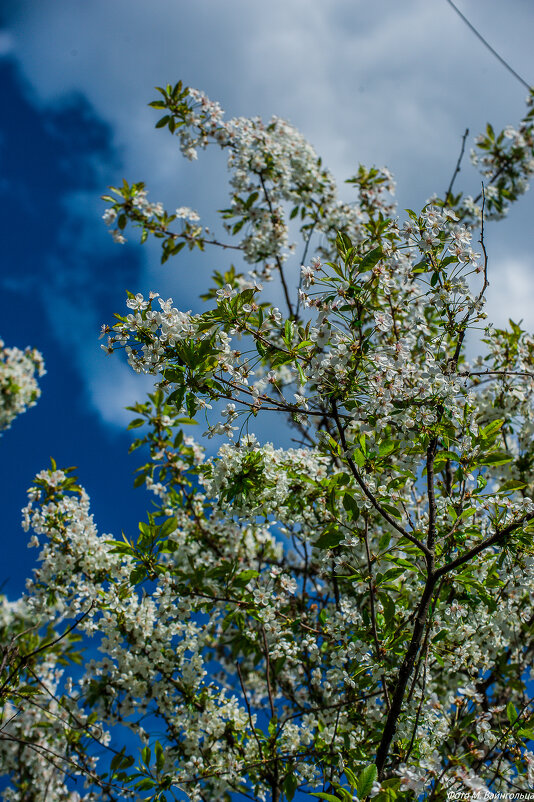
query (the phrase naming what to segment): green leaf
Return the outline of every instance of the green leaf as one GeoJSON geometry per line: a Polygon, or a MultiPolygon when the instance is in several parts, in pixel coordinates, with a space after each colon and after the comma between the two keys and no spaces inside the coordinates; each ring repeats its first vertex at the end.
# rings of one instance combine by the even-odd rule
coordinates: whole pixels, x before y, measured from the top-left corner
{"type": "Polygon", "coordinates": [[[359,272],[365,272],[372,269],[380,260],[383,256],[383,252],[381,247],[377,247],[365,255],[359,265],[359,272]]]}
{"type": "Polygon", "coordinates": [[[510,479],[502,484],[495,494],[502,494],[514,492],[514,491],[525,488],[527,485],[523,482],[516,480],[510,479]]]}
{"type": "Polygon", "coordinates": [[[170,405],[175,405],[179,409],[181,408],[185,394],[185,387],[180,387],[171,393],[166,402],[170,405]]]}
{"type": "Polygon", "coordinates": [[[397,565],[405,568],[406,569],[412,570],[418,566],[411,563],[407,560],[399,557],[395,557],[391,556],[390,560],[397,565]]]}
{"type": "Polygon", "coordinates": [[[245,585],[253,578],[259,576],[258,571],[252,569],[248,569],[241,572],[235,577],[234,582],[240,584],[245,585]]]}
{"type": "Polygon", "coordinates": [[[356,788],[357,784],[357,779],[353,772],[348,768],[346,767],[344,771],[345,771],[345,775],[347,778],[351,787],[352,788],[356,788]]]}
{"type": "Polygon", "coordinates": [[[160,742],[158,740],[155,745],[155,749],[156,765],[157,770],[159,773],[163,769],[164,761],[164,750],[160,742]]]}
{"type": "Polygon", "coordinates": [[[155,781],[149,778],[144,778],[134,785],[135,789],[141,791],[152,789],[156,785],[155,781]]]}
{"type": "Polygon", "coordinates": [[[375,797],[373,798],[373,802],[395,802],[400,784],[400,780],[397,778],[391,778],[386,780],[382,781],[381,786],[383,790],[375,797]]]}
{"type": "Polygon", "coordinates": [[[293,323],[289,320],[286,320],[284,326],[284,338],[286,342],[291,343],[293,335],[294,329],[293,323]]]}
{"type": "Polygon", "coordinates": [[[382,595],[382,601],[384,609],[384,618],[387,625],[394,617],[395,613],[395,604],[390,595],[382,595]]]}
{"type": "Polygon", "coordinates": [[[502,465],[511,462],[513,458],[507,451],[496,451],[480,455],[476,463],[477,465],[492,466],[502,465]]]}
{"type": "Polygon", "coordinates": [[[477,482],[477,491],[484,490],[487,485],[488,480],[487,479],[483,474],[479,473],[476,478],[477,482]]]}
{"type": "Polygon", "coordinates": [[[171,255],[176,255],[186,246],[186,242],[182,241],[175,244],[170,251],[171,255]]]}
{"type": "Polygon", "coordinates": [[[373,784],[377,778],[377,768],[375,764],[371,764],[360,772],[358,779],[357,792],[358,799],[362,800],[370,795],[373,784]]]}
{"type": "Polygon", "coordinates": [[[345,256],[352,247],[352,243],[349,237],[343,232],[338,232],[336,239],[336,248],[339,254],[344,258],[345,256]]]}
{"type": "Polygon", "coordinates": [[[346,492],[343,497],[343,506],[349,515],[351,520],[355,520],[359,517],[360,511],[359,506],[356,500],[350,493],[346,492]]]}
{"type": "Polygon", "coordinates": [[[133,554],[133,548],[129,544],[112,541],[107,541],[108,545],[113,545],[112,553],[123,554],[133,554]]]}
{"type": "Polygon", "coordinates": [[[290,802],[293,798],[298,786],[298,781],[295,775],[292,773],[287,775],[284,781],[283,785],[285,794],[287,798],[290,802]]]}
{"type": "Polygon", "coordinates": [[[391,538],[391,536],[389,532],[384,532],[380,538],[378,546],[379,551],[381,552],[388,548],[391,538]]]}
{"type": "Polygon", "coordinates": [[[300,364],[297,360],[295,363],[297,370],[299,374],[300,381],[302,385],[306,384],[307,380],[307,377],[306,377],[300,364]]]}
{"type": "Polygon", "coordinates": [[[310,796],[311,796],[326,800],[329,802],[342,802],[339,797],[328,793],[322,792],[310,792],[310,796]]]}
{"type": "Polygon", "coordinates": [[[130,574],[130,581],[132,585],[134,585],[141,581],[145,578],[145,570],[141,565],[132,570],[130,574]]]}
{"type": "Polygon", "coordinates": [[[507,703],[506,711],[507,715],[510,725],[514,725],[518,718],[518,714],[515,707],[512,702],[507,703]]]}
{"type": "Polygon", "coordinates": [[[464,510],[463,510],[459,517],[460,520],[462,520],[472,516],[477,512],[476,508],[472,507],[471,507],[464,510]]]}
{"type": "Polygon", "coordinates": [[[110,766],[111,770],[114,771],[120,769],[124,770],[132,766],[135,761],[133,757],[125,754],[126,747],[123,747],[120,753],[117,754],[112,758],[110,766]]]}
{"type": "Polygon", "coordinates": [[[360,450],[356,450],[352,455],[352,459],[355,464],[359,467],[363,467],[365,465],[366,459],[364,454],[360,450]]]}
{"type": "Polygon", "coordinates": [[[159,535],[162,537],[167,537],[176,530],[178,523],[175,518],[170,518],[161,526],[159,535]]]}
{"type": "Polygon", "coordinates": [[[155,127],[157,129],[165,127],[171,121],[172,117],[169,115],[165,115],[165,116],[161,118],[156,122],[155,127]]]}
{"type": "Polygon", "coordinates": [[[134,488],[136,488],[141,486],[145,484],[145,481],[146,477],[144,473],[140,473],[134,480],[133,484],[134,488]]]}
{"type": "Polygon", "coordinates": [[[415,265],[413,269],[413,274],[417,274],[427,272],[428,268],[428,265],[426,260],[422,260],[415,265]]]}
{"type": "Polygon", "coordinates": [[[390,454],[396,449],[397,443],[393,441],[385,441],[380,444],[379,449],[379,456],[382,457],[386,456],[390,454]]]}
{"type": "Polygon", "coordinates": [[[448,460],[458,462],[459,460],[459,455],[453,452],[444,450],[446,451],[441,451],[437,453],[434,459],[434,464],[436,467],[441,463],[446,463],[448,460]]]}
{"type": "Polygon", "coordinates": [[[146,746],[141,751],[141,756],[144,763],[148,766],[150,765],[151,757],[151,751],[150,747],[146,746]]]}
{"type": "Polygon", "coordinates": [[[392,517],[400,520],[402,519],[402,515],[397,508],[387,503],[381,502],[380,503],[381,508],[388,513],[392,517]]]}
{"type": "Polygon", "coordinates": [[[325,438],[325,442],[330,448],[333,453],[337,455],[341,455],[341,448],[340,444],[335,441],[333,437],[328,433],[325,438]]]}
{"type": "Polygon", "coordinates": [[[336,531],[325,532],[325,533],[321,535],[315,543],[315,547],[322,549],[329,549],[338,546],[341,541],[344,537],[343,533],[336,531]]]}
{"type": "Polygon", "coordinates": [[[128,430],[140,427],[141,426],[146,422],[144,418],[136,418],[129,423],[127,427],[128,430]]]}
{"type": "Polygon", "coordinates": [[[500,419],[491,422],[481,429],[479,431],[479,439],[486,439],[500,430],[505,422],[504,419],[500,419]]]}

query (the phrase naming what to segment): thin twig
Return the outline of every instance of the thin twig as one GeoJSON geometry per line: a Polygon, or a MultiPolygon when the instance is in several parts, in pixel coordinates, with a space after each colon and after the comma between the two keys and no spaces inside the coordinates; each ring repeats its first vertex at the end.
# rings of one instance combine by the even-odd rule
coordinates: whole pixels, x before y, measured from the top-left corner
{"type": "Polygon", "coordinates": [[[0,741],[5,740],[17,743],[34,751],[48,761],[64,775],[71,778],[76,782],[75,775],[56,763],[53,758],[63,762],[73,767],[75,771],[89,777],[103,790],[110,794],[109,788],[114,786],[107,783],[103,783],[99,777],[88,769],[65,755],[56,752],[40,743],[28,741],[12,734],[4,732],[0,734],[0,741]]]}
{"type": "Polygon", "coordinates": [[[262,624],[261,629],[265,653],[266,667],[266,675],[268,694],[271,712],[271,717],[274,718],[275,716],[275,710],[272,691],[271,685],[270,670],[270,659],[268,646],[265,631],[265,629],[262,624]]]}
{"type": "Polygon", "coordinates": [[[477,371],[462,373],[458,373],[459,378],[465,377],[480,376],[490,375],[507,376],[516,376],[534,378],[534,372],[530,371],[517,371],[495,370],[485,370],[483,371],[477,371]]]}
{"type": "Polygon", "coordinates": [[[483,271],[484,279],[483,286],[477,298],[477,303],[481,300],[489,284],[488,277],[488,258],[484,238],[484,214],[486,198],[484,184],[482,183],[481,193],[482,195],[481,222],[481,227],[480,242],[484,257],[484,264],[483,271]]]}
{"type": "Polygon", "coordinates": [[[362,478],[355,463],[348,454],[348,447],[345,436],[343,427],[340,420],[335,399],[332,399],[332,404],[333,416],[337,426],[342,446],[345,453],[345,457],[352,473],[358,484],[375,509],[379,512],[383,519],[393,527],[399,533],[419,548],[427,558],[430,554],[428,547],[421,541],[398,524],[392,516],[387,511],[383,509],[374,496],[369,490],[362,478]]]}
{"type": "MultiPolygon", "coordinates": [[[[279,256],[276,254],[275,259],[279,273],[290,318],[295,319],[296,318],[291,301],[288,288],[283,270],[282,262],[279,256]]],[[[264,180],[263,175],[259,172],[259,176],[265,198],[267,202],[271,216],[271,220],[274,225],[275,216],[273,207],[264,180]]]]}
{"type": "MultiPolygon", "coordinates": [[[[423,678],[421,690],[421,696],[417,711],[410,743],[404,759],[407,762],[413,748],[422,709],[425,697],[426,680],[427,674],[428,652],[428,630],[427,633],[426,644],[423,646],[425,654],[423,672],[423,678]]],[[[414,683],[415,685],[415,678],[414,683]]]]}
{"type": "MultiPolygon", "coordinates": [[[[311,239],[315,229],[317,222],[317,218],[312,225],[305,243],[305,246],[301,260],[301,266],[305,266],[305,263],[311,239]]],[[[299,279],[297,297],[296,315],[296,319],[300,318],[299,317],[300,303],[300,292],[302,285],[302,272],[300,272],[299,279]]]]}
{"type": "Polygon", "coordinates": [[[438,438],[434,436],[429,445],[427,451],[426,465],[427,473],[428,520],[427,548],[433,553],[436,537],[436,519],[437,509],[435,497],[434,480],[434,461],[438,444],[438,438]]]}
{"type": "MultiPolygon", "coordinates": [[[[58,706],[66,712],[69,717],[73,719],[77,727],[88,735],[100,746],[115,754],[119,754],[118,750],[100,740],[92,731],[89,725],[80,720],[65,704],[64,702],[51,691],[37,674],[28,666],[28,671],[48,695],[55,701],[58,706]]],[[[58,713],[52,714],[67,727],[69,722],[64,720],[58,713]]],[[[41,709],[46,710],[42,707],[34,700],[30,699],[28,701],[41,709]]]]}
{"type": "Polygon", "coordinates": [[[250,706],[243,679],[240,665],[238,661],[236,661],[236,666],[239,679],[248,714],[250,727],[258,746],[259,752],[262,759],[263,759],[263,752],[262,745],[259,739],[252,719],[252,715],[250,706]]]}
{"type": "MultiPolygon", "coordinates": [[[[377,662],[380,663],[381,659],[381,645],[378,636],[376,621],[376,614],[374,598],[373,576],[368,534],[368,519],[366,516],[364,530],[364,542],[366,553],[368,576],[369,598],[370,603],[371,623],[374,641],[377,662]]],[[[381,683],[388,712],[391,706],[386,680],[382,674],[381,683]]]]}
{"type": "Polygon", "coordinates": [[[29,660],[38,654],[50,648],[62,640],[74,629],[80,624],[93,608],[95,602],[92,602],[88,610],[59,636],[52,641],[49,642],[42,645],[26,655],[22,656],[17,665],[9,674],[2,685],[0,687],[0,695],[14,676],[29,660]]]}
{"type": "Polygon", "coordinates": [[[445,195],[444,203],[447,205],[450,196],[452,192],[453,186],[456,178],[460,171],[465,148],[466,139],[469,134],[469,130],[467,127],[462,138],[461,150],[456,164],[455,169],[450,181],[449,186],[445,195]]]}

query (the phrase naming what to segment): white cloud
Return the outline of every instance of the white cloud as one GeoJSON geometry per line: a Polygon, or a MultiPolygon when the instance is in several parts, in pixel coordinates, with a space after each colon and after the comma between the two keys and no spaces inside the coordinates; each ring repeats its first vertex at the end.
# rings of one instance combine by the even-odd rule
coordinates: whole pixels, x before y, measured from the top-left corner
{"type": "Polygon", "coordinates": [[[14,50],[14,44],[13,37],[6,31],[0,31],[0,58],[8,56],[12,54],[14,50]]]}
{"type": "Polygon", "coordinates": [[[534,311],[533,307],[534,291],[534,273],[532,257],[526,254],[522,256],[499,259],[490,272],[490,285],[487,292],[487,309],[488,317],[497,327],[508,327],[508,319],[512,319],[517,323],[523,320],[523,326],[530,331],[534,331],[534,311]]]}
{"type": "Polygon", "coordinates": [[[125,407],[144,400],[147,393],[153,391],[157,377],[135,373],[126,363],[119,353],[110,355],[104,353],[101,345],[106,343],[106,339],[98,341],[98,334],[101,323],[95,310],[90,303],[80,304],[79,298],[60,293],[56,287],[46,290],[46,305],[50,323],[58,339],[66,350],[74,351],[80,364],[84,366],[84,375],[86,390],[85,402],[88,407],[98,411],[103,421],[108,424],[124,428],[134,416],[131,412],[126,411],[125,407]]]}
{"type": "Polygon", "coordinates": [[[108,424],[124,429],[127,424],[136,416],[125,408],[137,402],[143,403],[148,392],[153,392],[154,388],[155,377],[135,374],[128,365],[120,361],[118,357],[112,356],[96,359],[93,354],[90,365],[90,379],[88,383],[88,389],[90,405],[99,411],[103,421],[108,424]]]}

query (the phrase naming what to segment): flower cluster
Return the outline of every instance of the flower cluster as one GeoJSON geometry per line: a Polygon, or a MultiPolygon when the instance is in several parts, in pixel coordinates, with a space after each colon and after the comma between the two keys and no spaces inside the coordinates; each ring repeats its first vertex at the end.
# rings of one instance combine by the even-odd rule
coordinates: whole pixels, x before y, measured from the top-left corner
{"type": "MultiPolygon", "coordinates": [[[[471,160],[479,169],[487,184],[484,194],[487,206],[486,215],[497,219],[506,215],[511,204],[529,189],[529,178],[534,172],[534,95],[532,91],[527,99],[529,110],[517,128],[509,124],[497,134],[489,123],[485,133],[478,136],[475,141],[476,149],[471,152],[471,160]]],[[[476,219],[481,219],[482,210],[480,196],[475,199],[468,195],[463,201],[463,208],[476,219]]]]}
{"type": "Polygon", "coordinates": [[[395,186],[390,172],[385,168],[367,170],[363,167],[351,181],[359,191],[358,203],[350,204],[340,201],[334,177],[323,166],[313,148],[294,126],[275,116],[267,123],[258,118],[235,118],[225,121],[222,108],[197,89],[184,88],[180,82],[173,88],[159,89],[162,99],[150,104],[166,112],[157,125],[167,126],[179,139],[182,152],[188,159],[196,159],[200,150],[213,143],[228,151],[228,166],[230,173],[231,206],[222,211],[225,228],[232,237],[242,230],[246,233],[237,245],[230,246],[212,239],[208,229],[203,230],[198,224],[198,215],[178,209],[175,214],[166,213],[160,205],[148,203],[143,183],[113,189],[115,196],[105,196],[113,205],[103,214],[107,224],[119,223],[112,233],[117,242],[125,242],[123,230],[128,220],[143,229],[143,240],[152,232],[163,238],[163,261],[186,245],[202,247],[208,243],[238,249],[248,263],[261,266],[256,270],[263,280],[268,280],[274,266],[279,270],[296,248],[289,240],[290,219],[300,219],[300,232],[307,241],[314,235],[321,238],[319,248],[325,259],[332,256],[332,244],[339,230],[344,230],[355,242],[365,239],[365,226],[371,214],[393,215],[396,208],[391,199],[395,186]],[[177,220],[183,223],[181,231],[173,231],[168,227],[177,220]],[[293,207],[288,219],[286,212],[288,206],[293,207]]]}
{"type": "Polygon", "coordinates": [[[27,348],[23,351],[17,348],[8,348],[0,339],[0,431],[8,429],[16,417],[30,407],[36,404],[41,392],[36,378],[45,375],[43,356],[35,349],[27,348]]]}
{"type": "Polygon", "coordinates": [[[475,148],[471,150],[471,162],[479,171],[482,177],[482,188],[475,196],[461,192],[455,193],[454,186],[463,156],[468,130],[464,135],[460,157],[448,189],[444,197],[433,195],[430,202],[448,210],[452,210],[463,223],[478,228],[485,219],[501,219],[506,216],[512,204],[529,189],[529,180],[534,170],[534,91],[531,90],[526,100],[527,112],[517,126],[507,125],[502,131],[496,131],[491,124],[487,124],[485,132],[475,138],[475,148]]]}
{"type": "Polygon", "coordinates": [[[98,791],[90,790],[82,795],[70,788],[66,776],[74,778],[78,785],[84,780],[98,789],[104,787],[95,771],[96,762],[87,749],[88,742],[107,748],[108,737],[101,727],[78,703],[79,699],[65,673],[65,665],[79,658],[72,633],[67,630],[60,634],[47,629],[43,638],[38,631],[39,622],[49,624],[49,618],[36,617],[31,605],[24,598],[11,603],[3,596],[0,601],[1,670],[0,713],[2,722],[0,742],[0,761],[3,775],[11,777],[10,787],[3,786],[2,799],[8,802],[20,802],[29,791],[38,799],[45,799],[48,792],[62,802],[95,802],[100,796],[98,791]]]}

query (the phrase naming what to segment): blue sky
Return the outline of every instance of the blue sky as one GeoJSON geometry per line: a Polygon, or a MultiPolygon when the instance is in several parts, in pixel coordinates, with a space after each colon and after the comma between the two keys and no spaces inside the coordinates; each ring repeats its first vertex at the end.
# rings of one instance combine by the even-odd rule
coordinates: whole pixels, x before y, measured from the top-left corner
{"type": "MultiPolygon", "coordinates": [[[[194,259],[188,252],[162,267],[155,248],[137,246],[133,236],[126,247],[114,245],[100,218],[104,207],[98,196],[120,179],[147,181],[151,199],[198,209],[208,224],[227,199],[224,164],[219,152],[202,154],[198,163],[184,163],[171,136],[154,128],[155,113],[147,107],[157,85],[182,79],[220,101],[229,115],[285,116],[305,134],[341,183],[361,163],[387,165],[397,178],[399,208],[420,208],[431,194],[447,188],[466,126],[475,136],[489,119],[497,126],[518,122],[524,111],[525,89],[488,53],[443,0],[329,0],[225,0],[150,0],[4,0],[0,13],[0,191],[2,202],[0,247],[1,335],[8,345],[38,347],[44,354],[48,370],[39,404],[16,422],[0,443],[3,460],[4,562],[0,575],[10,598],[19,594],[35,558],[20,528],[20,510],[33,475],[54,457],[60,466],[77,465],[81,483],[88,489],[99,530],[117,535],[134,530],[149,502],[142,492],[131,490],[136,457],[128,457],[125,405],[143,397],[148,381],[136,378],[118,359],[105,357],[98,340],[99,326],[124,309],[124,289],[172,295],[177,306],[190,310],[211,270],[227,266],[226,255],[212,252],[194,259]]],[[[498,323],[521,318],[534,330],[534,237],[532,196],[526,195],[512,211],[509,220],[488,226],[487,243],[490,256],[489,314],[498,323]]],[[[527,81],[534,82],[531,36],[534,25],[534,8],[529,0],[458,0],[458,5],[484,35],[527,81]]],[[[466,166],[457,185],[478,192],[477,176],[466,166]]]]}

